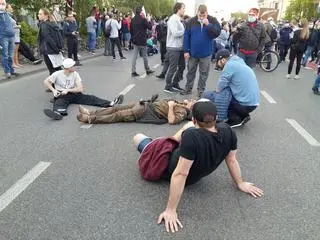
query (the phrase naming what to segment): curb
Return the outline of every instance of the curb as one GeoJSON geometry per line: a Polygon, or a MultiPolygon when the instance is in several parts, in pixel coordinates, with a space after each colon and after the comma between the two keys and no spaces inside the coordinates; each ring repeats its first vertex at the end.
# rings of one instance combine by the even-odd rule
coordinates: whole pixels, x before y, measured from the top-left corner
{"type": "MultiPolygon", "coordinates": [[[[29,76],[42,72],[47,71],[47,69],[45,65],[43,67],[36,69],[23,73],[20,74],[19,77],[15,77],[8,79],[4,77],[0,77],[0,84],[3,83],[7,82],[11,82],[15,80],[18,80],[24,77],[29,76]]],[[[91,59],[98,57],[103,56],[103,52],[101,53],[96,53],[95,55],[83,57],[81,61],[83,61],[91,59]]]]}

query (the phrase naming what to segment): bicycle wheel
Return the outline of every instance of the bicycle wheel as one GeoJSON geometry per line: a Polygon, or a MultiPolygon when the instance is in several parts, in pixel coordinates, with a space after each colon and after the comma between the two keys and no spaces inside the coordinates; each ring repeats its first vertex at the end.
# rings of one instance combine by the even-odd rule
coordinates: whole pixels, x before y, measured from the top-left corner
{"type": "Polygon", "coordinates": [[[259,63],[261,68],[265,71],[267,72],[271,72],[275,70],[278,67],[280,58],[278,54],[279,53],[277,53],[273,51],[268,51],[263,54],[259,63]]]}

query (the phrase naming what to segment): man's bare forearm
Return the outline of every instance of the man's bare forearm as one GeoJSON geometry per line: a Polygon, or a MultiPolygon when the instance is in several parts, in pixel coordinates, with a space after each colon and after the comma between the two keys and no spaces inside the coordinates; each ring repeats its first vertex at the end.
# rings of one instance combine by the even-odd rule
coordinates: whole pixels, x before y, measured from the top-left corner
{"type": "Polygon", "coordinates": [[[231,176],[236,185],[237,185],[244,181],[243,180],[241,174],[241,170],[238,162],[236,158],[234,158],[230,160],[227,160],[227,165],[231,176]]]}
{"type": "Polygon", "coordinates": [[[167,205],[167,210],[176,211],[183,192],[185,186],[186,180],[187,177],[181,174],[176,174],[174,172],[171,178],[170,188],[169,195],[169,199],[167,205]]]}
{"type": "Polygon", "coordinates": [[[44,82],[45,85],[49,90],[54,91],[55,89],[54,87],[53,89],[52,82],[48,79],[47,78],[44,82]]]}
{"type": "Polygon", "coordinates": [[[175,124],[175,120],[177,119],[175,119],[174,110],[174,106],[169,106],[168,115],[168,123],[171,124],[175,124]]]}

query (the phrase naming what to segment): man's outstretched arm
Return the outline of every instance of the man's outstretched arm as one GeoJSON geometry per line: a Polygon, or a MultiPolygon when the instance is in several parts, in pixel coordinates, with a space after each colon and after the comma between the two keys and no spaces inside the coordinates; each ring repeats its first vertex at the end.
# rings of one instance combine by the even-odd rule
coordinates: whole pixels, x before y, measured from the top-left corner
{"type": "Polygon", "coordinates": [[[245,182],[243,180],[241,176],[241,172],[239,164],[236,158],[236,150],[232,150],[228,155],[225,160],[229,170],[230,174],[238,188],[241,191],[249,194],[256,198],[256,197],[260,197],[264,195],[263,190],[262,190],[254,185],[253,183],[245,182]]]}

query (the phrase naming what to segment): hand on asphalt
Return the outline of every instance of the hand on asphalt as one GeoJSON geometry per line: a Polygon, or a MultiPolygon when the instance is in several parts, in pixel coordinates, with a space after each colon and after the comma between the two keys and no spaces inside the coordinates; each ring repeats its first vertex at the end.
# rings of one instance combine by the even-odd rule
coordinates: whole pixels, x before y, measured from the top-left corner
{"type": "Polygon", "coordinates": [[[169,233],[170,231],[173,233],[179,231],[178,224],[180,228],[183,228],[183,226],[179,220],[176,211],[165,210],[163,213],[161,213],[158,219],[158,224],[162,224],[161,223],[164,219],[166,231],[169,233]]]}
{"type": "Polygon", "coordinates": [[[263,196],[264,194],[263,190],[262,190],[254,185],[253,183],[247,182],[240,182],[242,183],[238,184],[238,187],[240,191],[247,193],[251,195],[256,198],[259,197],[263,196]]]}

